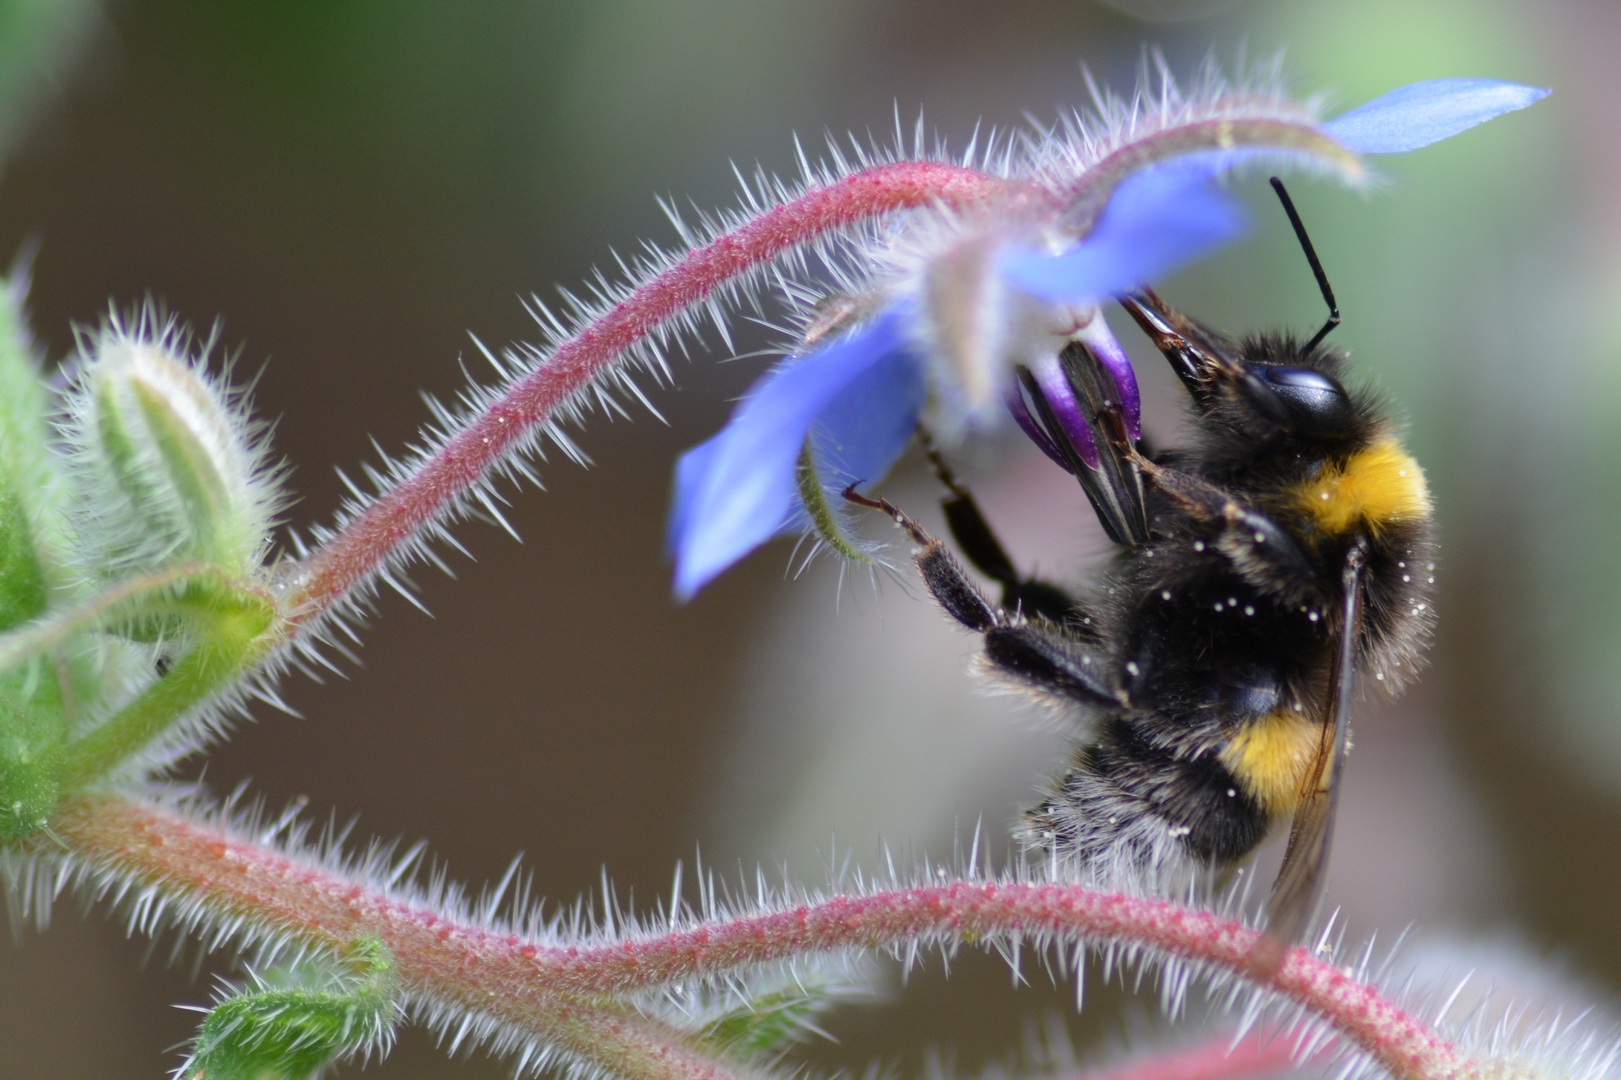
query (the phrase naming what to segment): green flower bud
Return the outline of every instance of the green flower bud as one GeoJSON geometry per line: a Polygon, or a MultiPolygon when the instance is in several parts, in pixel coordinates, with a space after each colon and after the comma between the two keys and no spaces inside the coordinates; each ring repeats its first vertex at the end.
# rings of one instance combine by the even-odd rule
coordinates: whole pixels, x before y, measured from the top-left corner
{"type": "Polygon", "coordinates": [[[391,1040],[399,1009],[393,998],[393,960],[387,949],[376,939],[359,939],[351,949],[355,970],[326,988],[279,984],[297,980],[297,971],[279,971],[255,980],[256,987],[241,990],[216,1003],[203,1022],[191,1057],[178,1074],[186,1080],[305,1080],[342,1055],[385,1051],[391,1040]]]}
{"type": "Polygon", "coordinates": [[[66,428],[81,485],[77,522],[82,550],[100,576],[121,576],[185,562],[202,563],[242,575],[258,564],[277,505],[276,476],[266,469],[261,434],[226,390],[206,375],[201,362],[182,358],[185,341],[170,325],[153,334],[154,319],[148,312],[131,333],[115,322],[98,337],[72,396],[66,428]]]}

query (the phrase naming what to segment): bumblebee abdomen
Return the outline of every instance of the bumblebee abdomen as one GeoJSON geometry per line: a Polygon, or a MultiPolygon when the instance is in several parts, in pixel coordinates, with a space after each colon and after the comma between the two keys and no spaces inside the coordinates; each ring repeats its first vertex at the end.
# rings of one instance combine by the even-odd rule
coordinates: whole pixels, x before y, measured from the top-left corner
{"type": "Polygon", "coordinates": [[[1316,757],[1324,735],[1322,722],[1307,714],[1298,702],[1275,710],[1245,725],[1231,737],[1219,756],[1244,792],[1271,816],[1293,814],[1301,799],[1307,773],[1316,757]]]}
{"type": "Polygon", "coordinates": [[[1213,749],[1191,756],[1144,733],[1164,724],[1164,719],[1122,713],[1102,723],[1096,741],[1078,749],[1068,771],[1056,781],[1050,797],[1025,815],[1025,836],[1032,847],[1058,852],[1080,864],[1107,870],[1185,865],[1189,856],[1205,863],[1224,864],[1248,854],[1265,836],[1272,819],[1213,749]]]}

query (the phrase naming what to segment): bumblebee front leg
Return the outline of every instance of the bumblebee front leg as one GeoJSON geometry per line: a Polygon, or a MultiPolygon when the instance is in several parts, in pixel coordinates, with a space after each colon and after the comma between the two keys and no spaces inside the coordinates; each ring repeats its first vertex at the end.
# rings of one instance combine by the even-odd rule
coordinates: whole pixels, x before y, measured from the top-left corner
{"type": "Polygon", "coordinates": [[[959,550],[975,568],[1002,587],[1001,607],[1059,624],[1067,623],[1076,613],[1077,603],[1067,592],[1045,581],[1020,575],[971,494],[959,481],[936,447],[927,429],[918,425],[917,436],[936,476],[950,494],[940,502],[949,528],[959,550]]]}
{"type": "Polygon", "coordinates": [[[968,628],[982,633],[1009,621],[1006,613],[989,602],[943,545],[906,514],[888,500],[861,495],[852,484],[843,491],[843,499],[861,506],[882,511],[893,519],[922,548],[913,556],[925,584],[947,613],[968,628]]]}
{"type": "Polygon", "coordinates": [[[991,604],[944,545],[888,500],[860,495],[852,485],[842,493],[848,501],[886,513],[922,548],[913,556],[926,586],[949,615],[968,628],[985,635],[985,655],[992,668],[1026,686],[1033,686],[1053,696],[1092,705],[1120,706],[1125,693],[1114,685],[1106,658],[1073,633],[1044,620],[1029,622],[1021,615],[991,604]]]}
{"type": "Polygon", "coordinates": [[[1197,476],[1141,458],[1138,464],[1148,482],[1196,521],[1217,526],[1215,546],[1248,584],[1289,604],[1321,601],[1318,569],[1297,541],[1268,515],[1246,505],[1225,490],[1197,476]]]}

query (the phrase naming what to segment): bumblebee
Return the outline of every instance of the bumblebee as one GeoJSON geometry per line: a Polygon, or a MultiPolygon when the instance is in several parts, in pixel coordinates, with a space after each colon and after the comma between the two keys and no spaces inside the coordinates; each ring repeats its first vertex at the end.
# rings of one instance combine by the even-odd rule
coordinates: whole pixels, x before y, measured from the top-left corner
{"type": "Polygon", "coordinates": [[[1227,867],[1252,852],[1277,822],[1294,818],[1284,864],[1268,902],[1268,931],[1281,942],[1297,938],[1316,905],[1326,863],[1357,675],[1396,690],[1415,672],[1433,621],[1434,541],[1430,499],[1421,467],[1403,450],[1386,402],[1347,381],[1345,356],[1322,342],[1341,319],[1331,288],[1288,193],[1272,179],[1331,314],[1310,341],[1271,333],[1235,339],[1196,322],[1145,289],[1120,300],[1189,391],[1194,422],[1191,446],[1158,452],[1128,436],[1113,381],[1085,343],[1068,344],[1060,359],[1097,448],[1089,466],[1029,371],[1018,372],[1024,401],[1062,464],[1077,477],[1118,552],[1084,598],[1019,573],[969,494],[924,436],[926,449],[949,494],[942,503],[950,531],[965,559],[1001,587],[1001,603],[991,603],[948,550],[888,502],[846,491],[848,499],[888,512],[921,546],[915,561],[929,591],[951,617],[984,637],[983,665],[994,676],[1092,718],[1065,772],[1021,824],[1022,843],[1060,866],[1094,881],[1163,882],[1200,867],[1227,867]]]}

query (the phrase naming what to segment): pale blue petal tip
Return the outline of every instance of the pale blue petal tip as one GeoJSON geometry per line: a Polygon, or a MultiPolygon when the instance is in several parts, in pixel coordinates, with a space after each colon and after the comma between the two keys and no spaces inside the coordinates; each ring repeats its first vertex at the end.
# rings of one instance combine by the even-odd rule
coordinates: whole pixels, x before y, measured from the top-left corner
{"type": "Polygon", "coordinates": [[[1444,139],[1510,111],[1520,110],[1547,96],[1550,90],[1488,79],[1458,78],[1427,81],[1403,86],[1322,125],[1323,132],[1353,151],[1369,154],[1408,152],[1444,139]]]}
{"type": "Polygon", "coordinates": [[[814,423],[843,393],[905,348],[901,315],[891,309],[865,327],[765,376],[757,383],[718,435],[683,456],[679,464],[667,545],[676,559],[674,592],[679,600],[688,600],[707,583],[754,548],[773,536],[791,516],[796,506],[795,472],[800,451],[814,423]]]}

